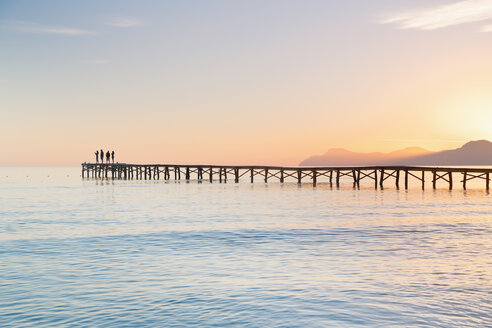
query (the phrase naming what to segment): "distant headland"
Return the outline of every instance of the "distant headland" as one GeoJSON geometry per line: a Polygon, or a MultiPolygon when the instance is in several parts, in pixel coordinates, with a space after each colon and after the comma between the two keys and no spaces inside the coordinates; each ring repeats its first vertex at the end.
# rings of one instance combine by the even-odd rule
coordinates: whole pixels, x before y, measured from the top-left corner
{"type": "Polygon", "coordinates": [[[354,152],[340,148],[331,149],[323,155],[312,156],[301,162],[299,166],[356,166],[379,165],[415,165],[432,166],[436,165],[445,166],[485,166],[492,165],[492,142],[485,140],[479,140],[477,141],[471,141],[456,149],[434,152],[418,147],[411,147],[387,153],[376,152],[370,153],[364,153],[354,152]]]}

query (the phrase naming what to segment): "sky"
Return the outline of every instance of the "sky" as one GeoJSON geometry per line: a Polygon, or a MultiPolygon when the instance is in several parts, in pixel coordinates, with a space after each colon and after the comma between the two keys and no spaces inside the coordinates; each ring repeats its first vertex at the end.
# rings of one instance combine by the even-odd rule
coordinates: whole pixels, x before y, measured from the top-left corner
{"type": "Polygon", "coordinates": [[[332,148],[344,148],[359,152],[388,151],[414,146],[437,150],[457,148],[469,140],[492,139],[492,0],[260,0],[237,1],[223,0],[127,1],[123,0],[75,1],[0,0],[0,166],[64,166],[93,161],[96,149],[115,150],[117,161],[129,163],[250,164],[295,165],[311,155],[322,154],[332,148]]]}

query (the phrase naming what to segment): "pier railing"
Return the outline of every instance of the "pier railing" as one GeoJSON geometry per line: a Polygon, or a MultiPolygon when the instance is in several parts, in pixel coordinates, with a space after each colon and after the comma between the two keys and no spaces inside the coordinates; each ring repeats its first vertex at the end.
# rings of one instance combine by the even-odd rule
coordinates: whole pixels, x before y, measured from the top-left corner
{"type": "Polygon", "coordinates": [[[434,190],[438,181],[443,181],[448,185],[450,190],[453,189],[455,176],[459,176],[462,187],[466,191],[468,181],[477,179],[485,181],[485,190],[489,190],[492,169],[480,168],[397,166],[330,167],[291,167],[269,166],[232,166],[210,165],[178,165],[164,164],[82,163],[82,178],[102,179],[147,180],[202,181],[225,183],[229,181],[236,183],[243,181],[254,182],[259,179],[263,182],[277,181],[283,183],[288,179],[298,183],[309,182],[315,186],[322,179],[339,187],[341,178],[350,179],[355,187],[360,187],[360,182],[365,179],[371,181],[376,189],[379,188],[383,189],[385,181],[393,180],[396,188],[400,188],[401,179],[404,188],[408,189],[410,180],[416,180],[424,190],[427,175],[431,172],[432,177],[431,182],[434,190]]]}

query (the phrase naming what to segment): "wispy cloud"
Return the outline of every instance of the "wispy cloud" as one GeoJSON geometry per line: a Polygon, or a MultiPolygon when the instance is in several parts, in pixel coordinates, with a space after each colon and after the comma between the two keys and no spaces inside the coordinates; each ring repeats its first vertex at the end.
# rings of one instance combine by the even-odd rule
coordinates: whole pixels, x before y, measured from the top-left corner
{"type": "Polygon", "coordinates": [[[28,21],[9,20],[7,21],[0,21],[0,28],[20,33],[41,34],[62,35],[73,36],[78,35],[82,35],[95,34],[95,32],[88,30],[78,28],[58,26],[47,25],[28,21]]]}
{"type": "Polygon", "coordinates": [[[141,21],[141,20],[135,18],[127,17],[123,17],[119,16],[121,17],[115,17],[109,20],[105,23],[105,25],[115,27],[124,28],[137,27],[143,25],[141,21]]]}
{"type": "Polygon", "coordinates": [[[486,25],[482,27],[481,31],[484,32],[492,32],[492,24],[488,24],[490,25],[486,25]]]}
{"type": "MultiPolygon", "coordinates": [[[[390,15],[380,22],[384,24],[397,24],[399,28],[406,29],[432,30],[467,23],[481,22],[488,20],[492,20],[492,0],[466,0],[431,8],[405,12],[390,15]]],[[[481,31],[490,31],[491,26],[487,25],[481,31]]]]}

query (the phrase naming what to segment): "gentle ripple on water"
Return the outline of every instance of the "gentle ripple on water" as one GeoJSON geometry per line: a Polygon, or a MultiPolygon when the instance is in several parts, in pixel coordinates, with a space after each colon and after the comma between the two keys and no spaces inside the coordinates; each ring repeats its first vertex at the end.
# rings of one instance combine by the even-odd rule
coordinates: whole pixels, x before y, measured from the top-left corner
{"type": "Polygon", "coordinates": [[[0,327],[7,327],[266,327],[429,327],[491,327],[491,252],[492,210],[491,196],[479,189],[468,191],[373,190],[369,188],[354,190],[347,186],[338,191],[323,183],[318,186],[287,184],[212,184],[121,181],[117,182],[81,181],[78,168],[38,169],[0,169],[0,327]]]}

